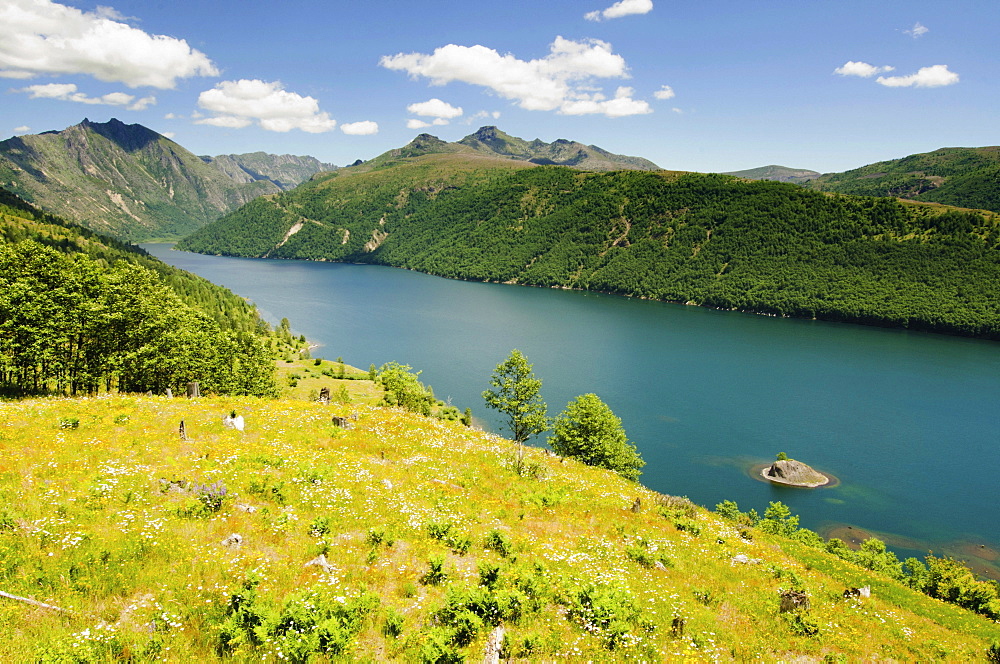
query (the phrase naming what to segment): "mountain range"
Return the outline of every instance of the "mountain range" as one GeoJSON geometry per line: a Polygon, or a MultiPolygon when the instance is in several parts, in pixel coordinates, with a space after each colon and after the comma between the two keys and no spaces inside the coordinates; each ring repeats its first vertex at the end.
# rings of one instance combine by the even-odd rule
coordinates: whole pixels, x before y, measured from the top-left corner
{"type": "Polygon", "coordinates": [[[319,171],[333,167],[310,157],[279,156],[260,153],[201,159],[167,137],[138,124],[127,125],[116,119],[100,124],[87,120],[63,130],[16,137],[0,142],[0,185],[43,209],[75,221],[105,234],[132,241],[154,238],[178,238],[259,196],[292,187],[319,171]]]}

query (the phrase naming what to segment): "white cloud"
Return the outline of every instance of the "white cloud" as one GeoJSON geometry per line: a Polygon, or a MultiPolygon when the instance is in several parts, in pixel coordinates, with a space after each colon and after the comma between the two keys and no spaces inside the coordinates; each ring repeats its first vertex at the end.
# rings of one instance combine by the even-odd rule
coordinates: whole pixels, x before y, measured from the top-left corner
{"type": "Polygon", "coordinates": [[[107,8],[99,8],[97,12],[86,12],[47,0],[4,0],[0,5],[0,76],[11,78],[28,78],[39,75],[86,74],[103,81],[120,82],[130,87],[148,86],[164,89],[174,88],[178,78],[218,75],[218,70],[206,55],[190,47],[184,40],[161,35],[152,35],[115,20],[120,15],[107,8]]]}
{"type": "Polygon", "coordinates": [[[379,127],[377,123],[373,121],[360,121],[358,122],[342,124],[340,128],[343,133],[350,135],[373,135],[378,133],[379,127]]]}
{"type": "Polygon", "coordinates": [[[667,85],[663,85],[660,90],[659,90],[654,93],[654,97],[659,100],[665,100],[673,98],[676,96],[674,91],[671,86],[667,85]]]}
{"type": "Polygon", "coordinates": [[[163,136],[171,140],[175,138],[176,134],[175,132],[160,132],[162,136],[163,136]]]}
{"type": "Polygon", "coordinates": [[[122,106],[132,111],[141,111],[156,103],[155,97],[151,96],[136,99],[135,95],[131,95],[121,92],[114,92],[98,97],[90,97],[84,93],[78,91],[76,84],[65,84],[54,83],[34,85],[15,90],[15,91],[28,93],[32,99],[53,99],[94,105],[97,104],[117,106],[122,106]]]}
{"type": "Polygon", "coordinates": [[[469,125],[479,120],[487,119],[491,119],[495,120],[501,117],[501,111],[491,111],[481,110],[474,114],[466,117],[463,121],[463,124],[469,125]]]}
{"type": "MultiPolygon", "coordinates": [[[[427,77],[433,86],[458,81],[486,87],[502,97],[513,100],[525,110],[557,111],[568,114],[601,113],[611,109],[615,117],[631,105],[620,101],[601,105],[590,102],[600,101],[594,91],[593,80],[603,78],[628,78],[628,72],[624,58],[614,53],[610,44],[598,40],[574,41],[556,37],[545,57],[528,61],[479,45],[468,47],[451,44],[438,48],[431,54],[412,53],[381,57],[380,65],[388,69],[407,72],[413,77],[427,77]]],[[[649,112],[646,102],[631,102],[632,114],[649,112]]]]}
{"type": "Polygon", "coordinates": [[[912,29],[904,30],[904,34],[909,34],[915,39],[920,37],[929,32],[929,29],[921,24],[920,22],[916,22],[912,29]]]}
{"type": "Polygon", "coordinates": [[[653,113],[652,109],[647,102],[633,99],[634,89],[627,87],[619,87],[613,99],[603,99],[601,95],[595,95],[590,99],[582,99],[565,103],[560,110],[561,114],[572,115],[602,114],[608,117],[623,117],[635,115],[653,113]]]}
{"type": "Polygon", "coordinates": [[[844,76],[856,76],[866,78],[885,72],[893,71],[894,67],[889,66],[877,67],[861,61],[848,61],[848,62],[834,70],[834,73],[844,76]]]}
{"type": "Polygon", "coordinates": [[[652,0],[620,0],[604,10],[588,12],[584,16],[585,20],[598,21],[617,18],[630,15],[645,14],[649,12],[653,9],[653,4],[652,0]]]}
{"type": "Polygon", "coordinates": [[[959,83],[959,75],[949,70],[946,64],[920,68],[917,73],[906,76],[880,77],[875,82],[888,87],[941,87],[959,83]]]}
{"type": "Polygon", "coordinates": [[[163,117],[166,119],[179,119],[181,116],[171,112],[169,112],[163,117]]]}
{"type": "Polygon", "coordinates": [[[681,108],[675,107],[674,107],[671,109],[674,113],[679,114],[683,114],[684,112],[681,108]]]}
{"type": "Polygon", "coordinates": [[[19,134],[27,133],[31,131],[30,127],[26,125],[24,125],[14,128],[14,133],[19,134]]]}
{"type": "Polygon", "coordinates": [[[426,128],[431,126],[431,124],[418,119],[408,119],[406,125],[407,129],[421,129],[426,128]]]}
{"type": "Polygon", "coordinates": [[[249,118],[234,116],[226,116],[224,115],[196,120],[195,124],[207,125],[225,128],[241,129],[251,125],[254,122],[249,118]]]}
{"type": "Polygon", "coordinates": [[[433,98],[425,102],[414,103],[407,106],[407,111],[412,114],[420,116],[437,118],[442,119],[452,119],[462,115],[464,110],[460,107],[455,107],[437,98],[433,98]]]}
{"type": "Polygon", "coordinates": [[[316,99],[285,91],[281,83],[243,79],[236,81],[225,81],[199,95],[198,106],[217,115],[196,120],[195,124],[200,124],[231,128],[244,128],[255,121],[262,129],[284,133],[296,128],[311,133],[321,133],[333,130],[337,123],[327,112],[322,112],[316,99]]]}

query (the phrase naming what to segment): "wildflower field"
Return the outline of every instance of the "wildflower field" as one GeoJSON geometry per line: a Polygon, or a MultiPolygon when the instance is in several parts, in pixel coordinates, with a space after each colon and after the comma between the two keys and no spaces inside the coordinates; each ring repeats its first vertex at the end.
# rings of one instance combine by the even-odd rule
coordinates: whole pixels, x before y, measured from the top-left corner
{"type": "Polygon", "coordinates": [[[627,661],[874,661],[985,661],[990,644],[1000,639],[1000,625],[791,539],[747,529],[678,497],[661,495],[611,473],[529,448],[520,463],[513,443],[460,424],[356,400],[328,405],[287,399],[104,396],[90,399],[41,399],[0,402],[0,592],[0,662],[212,661],[479,661],[491,640],[510,660],[627,661]],[[808,598],[808,607],[780,612],[781,593],[792,589],[808,598]],[[234,410],[246,419],[244,432],[225,427],[222,418],[234,410]],[[865,586],[872,595],[845,597],[844,590],[865,586]]]}

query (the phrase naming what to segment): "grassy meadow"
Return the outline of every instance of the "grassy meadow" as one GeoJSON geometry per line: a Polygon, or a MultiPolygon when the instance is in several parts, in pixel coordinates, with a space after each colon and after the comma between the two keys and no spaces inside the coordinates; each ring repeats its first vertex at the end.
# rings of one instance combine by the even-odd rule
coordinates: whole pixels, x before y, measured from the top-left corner
{"type": "MultiPolygon", "coordinates": [[[[110,395],[89,399],[50,398],[0,402],[0,591],[62,609],[46,608],[0,596],[0,661],[104,662],[109,661],[480,661],[491,634],[503,625],[502,657],[517,660],[620,661],[983,661],[1000,625],[797,542],[740,527],[683,499],[658,494],[612,474],[529,447],[519,465],[515,445],[495,435],[397,409],[376,406],[375,388],[366,380],[343,380],[354,391],[349,401],[324,405],[304,399],[186,398],[110,395]],[[779,612],[779,592],[795,588],[809,597],[810,609],[779,612]],[[222,417],[234,410],[246,419],[244,432],[224,427],[222,417]],[[867,585],[872,596],[844,599],[844,589],[867,585]],[[332,417],[347,417],[348,427],[334,426],[332,417]]],[[[278,370],[302,375],[294,389],[312,391],[338,363],[300,360],[278,370]]]]}

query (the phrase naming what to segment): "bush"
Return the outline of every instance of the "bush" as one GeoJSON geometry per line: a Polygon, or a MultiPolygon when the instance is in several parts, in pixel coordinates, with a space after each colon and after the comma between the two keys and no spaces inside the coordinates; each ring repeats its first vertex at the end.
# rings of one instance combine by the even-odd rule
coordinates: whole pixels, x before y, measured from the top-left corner
{"type": "Polygon", "coordinates": [[[444,556],[431,556],[428,561],[429,569],[420,579],[421,584],[426,585],[439,585],[448,579],[448,575],[444,568],[444,564],[445,560],[444,556]]]}
{"type": "Polygon", "coordinates": [[[584,394],[570,402],[567,407],[556,419],[553,425],[553,434],[548,443],[557,454],[577,459],[585,464],[609,469],[630,480],[637,480],[645,463],[641,458],[634,445],[627,438],[620,419],[594,394],[584,394]]]}
{"type": "Polygon", "coordinates": [[[395,609],[390,608],[386,615],[382,631],[384,635],[388,637],[396,638],[403,632],[404,617],[395,609]]]}
{"type": "Polygon", "coordinates": [[[583,629],[600,637],[605,648],[612,650],[633,644],[633,630],[653,631],[654,627],[649,621],[643,620],[641,610],[635,604],[631,597],[622,590],[608,586],[599,586],[590,584],[575,592],[569,600],[566,615],[568,619],[580,625],[583,629]]]}
{"type": "Polygon", "coordinates": [[[472,543],[471,538],[455,531],[452,523],[432,523],[425,525],[431,538],[442,541],[450,547],[457,553],[463,555],[467,553],[471,547],[472,543]]]}
{"type": "Polygon", "coordinates": [[[221,482],[217,482],[210,485],[194,485],[192,490],[199,502],[206,512],[211,513],[218,513],[222,508],[227,496],[227,489],[221,482]]]}
{"type": "Polygon", "coordinates": [[[492,530],[484,537],[484,548],[494,551],[502,557],[507,558],[513,553],[513,544],[507,535],[500,531],[496,530],[492,530]]]}

